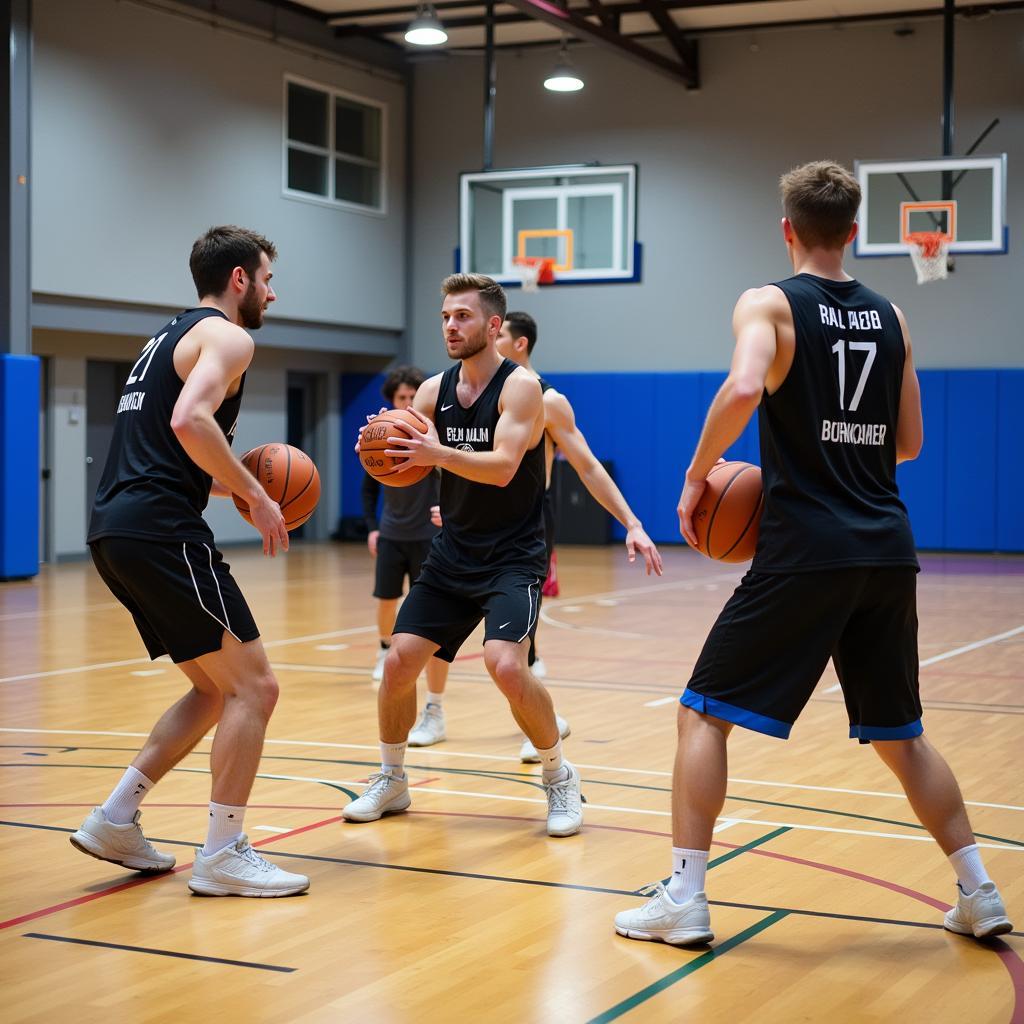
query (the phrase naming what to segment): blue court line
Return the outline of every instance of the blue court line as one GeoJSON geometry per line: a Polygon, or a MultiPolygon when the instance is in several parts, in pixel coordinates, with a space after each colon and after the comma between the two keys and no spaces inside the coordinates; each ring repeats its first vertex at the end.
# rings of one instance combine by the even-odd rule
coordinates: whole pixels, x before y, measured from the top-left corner
{"type": "Polygon", "coordinates": [[[643,1003],[726,953],[786,917],[788,912],[779,910],[772,913],[760,921],[726,940],[719,945],[646,987],[590,1020],[586,1024],[606,1024],[617,1019],[643,1003]]]}
{"type": "Polygon", "coordinates": [[[296,973],[296,968],[272,965],[203,955],[193,954],[93,940],[89,940],[39,933],[24,933],[23,937],[110,949],[143,953],[182,959],[228,965],[281,973],[296,973]]]}

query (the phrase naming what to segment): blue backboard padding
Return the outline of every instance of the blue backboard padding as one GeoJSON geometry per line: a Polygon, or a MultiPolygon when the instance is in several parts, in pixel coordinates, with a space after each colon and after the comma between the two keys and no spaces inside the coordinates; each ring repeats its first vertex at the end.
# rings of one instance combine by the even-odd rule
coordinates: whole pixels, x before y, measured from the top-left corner
{"type": "MultiPolygon", "coordinates": [[[[922,549],[1024,552],[1024,370],[919,370],[924,420],[924,446],[918,459],[899,466],[896,480],[911,517],[916,543],[922,549]]],[[[661,543],[680,541],[676,509],[685,471],[699,437],[708,407],[725,376],[722,372],[679,372],[675,373],[551,373],[544,376],[571,401],[580,428],[598,459],[613,462],[615,480],[652,538],[661,543]]],[[[342,389],[343,467],[342,510],[345,515],[361,515],[359,492],[363,472],[351,448],[365,413],[379,408],[382,375],[344,375],[342,389]]],[[[725,457],[759,464],[756,415],[725,457]]],[[[616,522],[612,535],[619,540],[625,533],[616,522]]]]}
{"type": "Polygon", "coordinates": [[[40,360],[35,356],[0,354],[0,578],[19,578],[37,574],[39,567],[40,478],[39,441],[40,360]]]}

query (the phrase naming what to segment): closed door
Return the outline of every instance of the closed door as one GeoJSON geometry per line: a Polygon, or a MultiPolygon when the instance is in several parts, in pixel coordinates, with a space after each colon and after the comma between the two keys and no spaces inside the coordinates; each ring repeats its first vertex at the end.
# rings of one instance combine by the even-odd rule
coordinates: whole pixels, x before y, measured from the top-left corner
{"type": "Polygon", "coordinates": [[[115,412],[124,384],[132,369],[132,363],[89,360],[86,369],[86,520],[87,524],[99,484],[114,431],[115,412]]]}

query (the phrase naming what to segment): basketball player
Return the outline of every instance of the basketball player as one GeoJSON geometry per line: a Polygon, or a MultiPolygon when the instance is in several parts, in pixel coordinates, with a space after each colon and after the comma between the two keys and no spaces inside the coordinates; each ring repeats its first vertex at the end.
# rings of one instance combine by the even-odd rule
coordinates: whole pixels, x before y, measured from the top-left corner
{"type": "MultiPolygon", "coordinates": [[[[662,561],[659,553],[613,480],[594,455],[576,423],[574,410],[567,398],[552,387],[531,365],[531,358],[538,336],[536,321],[529,313],[513,311],[507,314],[498,335],[496,347],[499,353],[521,366],[539,381],[543,398],[545,421],[545,463],[546,477],[544,511],[546,561],[549,568],[553,552],[556,513],[551,483],[555,449],[560,449],[577,473],[590,494],[626,528],[625,544],[629,561],[633,563],[638,553],[642,556],[647,574],[662,575],[662,561]]],[[[439,700],[435,711],[429,703],[436,698],[428,693],[428,703],[416,729],[429,737],[435,728],[444,739],[444,722],[439,700]]],[[[524,738],[520,753],[522,763],[538,763],[539,757],[529,738],[524,738]]],[[[559,727],[563,739],[569,734],[569,724],[559,716],[559,727]]],[[[532,666],[535,675],[540,675],[535,661],[532,666]]],[[[533,648],[530,657],[540,660],[533,648]]]]}
{"type": "Polygon", "coordinates": [[[168,653],[192,686],[187,693],[165,712],[109,797],[69,839],[80,851],[146,874],[169,871],[176,858],[153,848],[141,832],[139,805],[147,793],[216,725],[211,755],[212,794],[206,843],[196,856],[188,888],[204,896],[285,896],[306,891],[309,879],[277,868],[254,851],[242,831],[244,812],[261,754],[266,725],[277,700],[278,687],[248,607],[201,514],[211,494],[244,496],[267,556],[289,547],[282,511],[229,450],[255,345],[247,331],[261,327],[267,306],[275,300],[270,263],[277,255],[272,243],[253,231],[226,225],[212,228],[195,242],[189,261],[200,304],[177,315],[147,342],[129,376],[118,406],[113,437],[92,513],[88,539],[93,561],[112,594],[130,611],[151,659],[168,653]]]}
{"type": "Polygon", "coordinates": [[[408,457],[400,472],[419,465],[442,467],[441,500],[445,520],[418,578],[400,610],[378,697],[382,768],[363,795],[341,812],[348,821],[370,821],[411,806],[404,760],[408,734],[416,716],[416,678],[432,655],[450,663],[481,619],[485,620],[484,657],[487,670],[509,703],[514,717],[539,752],[548,804],[547,833],[555,837],[575,834],[583,824],[579,772],[562,756],[561,741],[550,696],[528,669],[528,639],[535,629],[545,568],[543,501],[545,479],[543,402],[536,378],[496,351],[496,339],[506,311],[505,291],[489,277],[457,273],[443,281],[442,327],[448,354],[457,364],[426,382],[417,393],[413,410],[422,420],[427,433],[416,438],[392,437],[387,455],[408,457]]]}
{"type": "Polygon", "coordinates": [[[1012,930],[999,894],[985,872],[956,780],[944,760],[923,735],[918,680],[915,547],[906,511],[897,494],[895,464],[918,457],[923,438],[920,396],[905,318],[895,305],[844,273],[844,248],[856,235],[861,189],[849,172],[832,162],[813,162],[782,177],[783,233],[795,276],[742,294],[734,311],[736,343],[730,374],[711,405],[677,508],[683,535],[696,547],[693,519],[709,471],[758,408],[765,504],[754,562],[713,626],[680,703],[673,794],[673,873],[644,906],[617,914],[614,925],[621,936],[685,945],[713,939],[704,882],[713,826],[726,798],[726,740],[734,725],[785,739],[831,658],[839,676],[850,721],[850,737],[871,745],[899,780],[917,816],[948,857],[957,877],[957,905],[944,916],[947,930],[983,938],[1012,930]]]}
{"type": "MultiPolygon", "coordinates": [[[[403,593],[405,577],[412,584],[418,576],[437,530],[431,520],[431,510],[438,500],[438,478],[436,472],[408,487],[386,487],[368,473],[363,478],[362,495],[364,514],[368,529],[368,548],[376,563],[374,596],[377,600],[377,617],[379,636],[379,650],[372,678],[378,682],[382,679],[384,662],[394,628],[398,602],[403,593]],[[383,489],[383,509],[379,523],[376,514],[383,489]]],[[[409,745],[429,745],[445,739],[443,715],[432,713],[441,709],[448,667],[441,659],[430,659],[427,665],[427,703],[431,711],[410,733],[409,745]]],[[[413,366],[399,366],[390,371],[382,388],[382,394],[389,406],[396,409],[411,408],[417,390],[424,380],[424,372],[413,366]]]]}

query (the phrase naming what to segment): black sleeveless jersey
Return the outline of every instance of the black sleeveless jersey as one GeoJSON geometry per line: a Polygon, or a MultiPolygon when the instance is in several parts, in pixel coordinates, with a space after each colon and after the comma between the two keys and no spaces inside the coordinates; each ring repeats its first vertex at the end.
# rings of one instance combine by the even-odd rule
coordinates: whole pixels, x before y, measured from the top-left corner
{"type": "Polygon", "coordinates": [[[899,497],[895,480],[896,432],[906,350],[899,321],[889,300],[854,280],[838,282],[802,273],[777,284],[789,301],[795,328],[795,350],[792,366],[784,382],[773,395],[764,394],[759,409],[759,432],[765,500],[753,570],[765,572],[806,571],[858,565],[918,565],[907,512],[899,497]]]}
{"type": "MultiPolygon", "coordinates": [[[[449,574],[486,573],[498,568],[522,567],[543,577],[547,571],[542,510],[545,482],[544,436],[535,447],[527,451],[509,485],[502,487],[474,482],[450,472],[442,472],[440,501],[444,526],[434,542],[427,563],[449,574]]],[[[493,450],[493,436],[499,417],[499,399],[506,379],[518,366],[506,358],[472,406],[464,409],[459,403],[456,390],[461,364],[456,364],[443,374],[433,417],[442,445],[477,452],[493,450]]]]}
{"type": "MultiPolygon", "coordinates": [[[[212,477],[190,459],[171,428],[172,413],[183,386],[172,361],[177,342],[201,319],[225,314],[210,308],[193,308],[180,313],[146,343],[127,380],[116,410],[114,432],[92,512],[88,536],[89,543],[106,536],[131,536],[163,541],[212,541],[212,532],[201,515],[209,500],[212,477]]],[[[233,437],[244,386],[244,374],[238,392],[220,405],[213,416],[230,444],[233,437]]]]}

